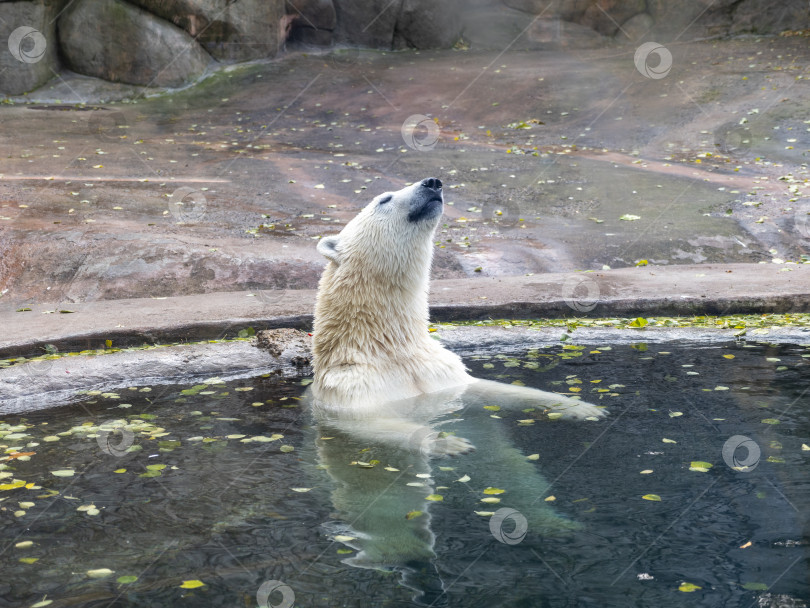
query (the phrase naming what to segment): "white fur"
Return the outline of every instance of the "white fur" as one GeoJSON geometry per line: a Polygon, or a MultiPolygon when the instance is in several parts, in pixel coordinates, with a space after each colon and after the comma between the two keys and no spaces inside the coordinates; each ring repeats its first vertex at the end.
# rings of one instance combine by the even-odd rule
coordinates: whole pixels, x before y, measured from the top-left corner
{"type": "Polygon", "coordinates": [[[442,215],[440,203],[421,221],[409,221],[409,215],[423,203],[424,193],[419,184],[377,197],[337,235],[321,239],[317,249],[330,260],[319,283],[313,337],[315,379],[310,390],[319,435],[318,460],[335,484],[331,502],[343,523],[332,522],[327,528],[354,540],[345,542],[358,552],[345,562],[357,567],[400,570],[403,584],[416,590],[423,604],[440,597],[444,586],[430,560],[435,556],[427,496],[434,492],[432,458],[465,454],[459,464],[479,490],[494,484],[506,489],[502,505],[515,508],[524,515],[533,534],[549,535],[578,528],[576,524],[558,516],[542,498],[548,486],[535,465],[513,446],[503,422],[482,414],[484,405],[498,404],[506,413],[528,409],[561,411],[566,418],[601,417],[605,412],[593,405],[549,392],[469,377],[460,358],[442,347],[428,332],[428,283],[433,250],[433,235],[442,215]],[[358,466],[360,460],[380,463],[370,469],[358,466]]]}
{"type": "MultiPolygon", "coordinates": [[[[510,400],[525,407],[536,405],[561,411],[569,417],[604,416],[596,406],[556,394],[480,380],[470,377],[459,357],[444,348],[428,334],[428,286],[433,253],[433,235],[441,217],[441,207],[433,217],[415,222],[408,221],[408,215],[425,191],[420,181],[399,191],[378,196],[347,224],[339,235],[323,238],[317,249],[330,260],[322,275],[317,296],[313,339],[314,367],[313,397],[317,406],[342,418],[379,419],[386,415],[408,419],[408,415],[385,406],[424,394],[466,385],[478,395],[510,400]]],[[[448,410],[437,402],[434,416],[448,410]]]]}
{"type": "Polygon", "coordinates": [[[320,281],[316,305],[313,343],[315,376],[312,395],[325,406],[359,414],[384,402],[396,401],[472,381],[459,357],[444,348],[428,334],[428,282],[433,250],[432,236],[441,216],[411,223],[407,218],[415,193],[422,186],[418,183],[397,192],[378,196],[336,236],[326,238],[319,243],[318,250],[330,260],[320,281]],[[389,194],[393,197],[390,202],[379,204],[389,194]]]}

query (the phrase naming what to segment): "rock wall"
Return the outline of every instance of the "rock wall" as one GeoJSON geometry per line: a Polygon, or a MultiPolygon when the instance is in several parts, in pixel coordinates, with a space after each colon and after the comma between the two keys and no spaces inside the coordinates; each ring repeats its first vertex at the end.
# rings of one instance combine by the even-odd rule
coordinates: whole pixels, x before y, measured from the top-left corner
{"type": "Polygon", "coordinates": [[[621,38],[629,42],[632,34],[643,34],[651,36],[661,43],[676,39],[687,40],[705,37],[750,34],[768,35],[791,29],[804,29],[810,27],[810,4],[803,0],[681,0],[502,0],[503,4],[512,9],[532,15],[540,15],[545,19],[560,19],[588,26],[603,35],[621,38]],[[627,24],[631,31],[624,31],[627,24]]]}
{"type": "Polygon", "coordinates": [[[58,22],[60,47],[66,66],[75,72],[108,80],[138,85],[164,87],[178,87],[202,74],[211,58],[186,31],[142,9],[121,0],[77,0],[64,11],[58,22]]]}
{"type": "Polygon", "coordinates": [[[64,67],[89,76],[135,85],[177,87],[194,81],[213,62],[235,62],[275,57],[288,41],[297,45],[327,47],[337,44],[389,49],[450,48],[461,41],[477,49],[570,47],[592,47],[612,41],[629,44],[652,40],[660,42],[742,34],[776,34],[782,31],[810,28],[810,4],[805,0],[637,0],[72,0],[0,0],[0,95],[19,95],[43,85],[64,67]]]}
{"type": "Polygon", "coordinates": [[[55,20],[62,7],[62,0],[50,0],[37,2],[0,2],[0,94],[14,95],[35,89],[54,77],[59,67],[56,39],[56,29],[55,20]]]}

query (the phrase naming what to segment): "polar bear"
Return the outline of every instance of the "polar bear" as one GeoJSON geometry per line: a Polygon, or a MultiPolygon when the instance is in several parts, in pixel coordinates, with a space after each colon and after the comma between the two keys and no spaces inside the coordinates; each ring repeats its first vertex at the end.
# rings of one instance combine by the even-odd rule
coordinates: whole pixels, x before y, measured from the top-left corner
{"type": "Polygon", "coordinates": [[[576,524],[557,515],[541,498],[548,485],[533,464],[513,446],[505,429],[484,412],[483,405],[498,405],[505,410],[561,411],[563,418],[600,418],[606,414],[596,406],[558,394],[473,378],[457,355],[442,347],[428,332],[428,292],[434,233],[443,213],[442,181],[429,177],[400,190],[377,195],[339,234],[321,239],[316,249],[329,260],[318,285],[313,334],[313,381],[309,398],[317,422],[319,462],[335,484],[331,499],[342,521],[327,526],[341,541],[359,552],[344,562],[359,567],[401,571],[403,584],[415,589],[424,602],[441,597],[442,584],[433,565],[435,538],[430,527],[429,502],[435,483],[431,458],[460,455],[459,465],[469,472],[471,483],[507,486],[503,505],[519,509],[532,530],[542,534],[576,528],[576,524]]]}
{"type": "MultiPolygon", "coordinates": [[[[460,358],[440,345],[427,331],[429,316],[427,295],[433,252],[433,236],[443,212],[442,182],[435,178],[427,178],[400,190],[379,195],[336,235],[321,239],[316,249],[329,260],[320,280],[317,294],[313,335],[313,396],[318,409],[339,415],[341,419],[358,418],[367,424],[372,417],[375,430],[385,428],[379,422],[389,414],[395,419],[400,418],[394,407],[385,405],[453,387],[465,387],[466,395],[513,400],[523,407],[528,403],[562,412],[565,416],[579,418],[604,416],[600,408],[568,397],[527,388],[476,379],[469,375],[460,358]]],[[[398,419],[392,431],[400,435],[407,431],[398,419]]],[[[441,447],[451,450],[462,447],[445,444],[441,447]]]]}

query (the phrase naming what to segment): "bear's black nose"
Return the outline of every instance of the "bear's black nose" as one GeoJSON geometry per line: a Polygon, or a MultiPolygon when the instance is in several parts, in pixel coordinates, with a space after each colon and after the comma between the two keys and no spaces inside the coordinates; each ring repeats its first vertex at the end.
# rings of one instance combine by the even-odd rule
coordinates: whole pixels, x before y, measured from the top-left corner
{"type": "Polygon", "coordinates": [[[438,191],[442,189],[442,182],[437,178],[427,178],[422,181],[421,184],[422,187],[425,187],[435,191],[438,191]]]}

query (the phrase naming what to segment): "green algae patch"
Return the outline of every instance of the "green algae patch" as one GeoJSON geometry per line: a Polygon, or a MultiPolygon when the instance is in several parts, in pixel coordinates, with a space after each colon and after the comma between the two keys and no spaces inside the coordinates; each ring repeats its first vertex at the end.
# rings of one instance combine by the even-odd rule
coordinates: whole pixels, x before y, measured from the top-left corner
{"type": "Polygon", "coordinates": [[[431,328],[439,329],[443,326],[523,327],[534,329],[560,328],[572,333],[577,327],[592,328],[631,329],[636,331],[651,328],[698,328],[733,329],[738,331],[740,338],[748,330],[789,327],[810,328],[810,313],[787,313],[779,314],[744,315],[675,317],[662,316],[625,318],[575,318],[561,319],[543,318],[522,320],[494,319],[479,321],[455,321],[448,323],[432,324],[431,328]]]}

